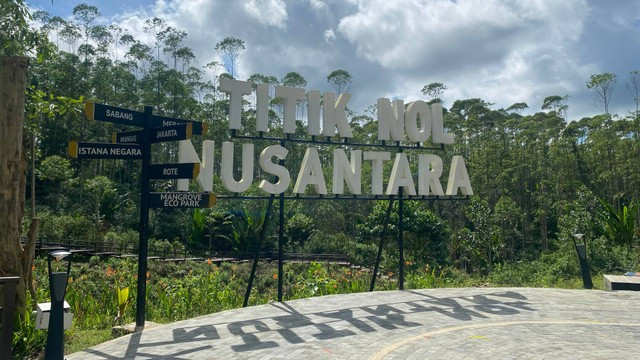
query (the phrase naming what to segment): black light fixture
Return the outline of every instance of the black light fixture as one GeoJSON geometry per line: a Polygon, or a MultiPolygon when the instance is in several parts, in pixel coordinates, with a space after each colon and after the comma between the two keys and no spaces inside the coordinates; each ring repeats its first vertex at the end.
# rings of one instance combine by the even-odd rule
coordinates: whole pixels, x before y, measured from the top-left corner
{"type": "Polygon", "coordinates": [[[586,239],[583,243],[579,243],[575,240],[581,241],[584,236],[581,232],[573,235],[574,239],[574,244],[579,260],[583,281],[583,287],[586,289],[592,289],[593,285],[590,273],[589,266],[587,259],[586,239]]]}
{"type": "Polygon", "coordinates": [[[71,262],[71,255],[70,251],[60,250],[49,253],[47,258],[51,299],[51,304],[47,340],[45,351],[45,360],[56,360],[64,358],[64,300],[66,293],[66,289],[70,272],[71,262]],[[52,261],[60,262],[65,258],[67,262],[66,272],[62,271],[52,271],[52,261]]]}

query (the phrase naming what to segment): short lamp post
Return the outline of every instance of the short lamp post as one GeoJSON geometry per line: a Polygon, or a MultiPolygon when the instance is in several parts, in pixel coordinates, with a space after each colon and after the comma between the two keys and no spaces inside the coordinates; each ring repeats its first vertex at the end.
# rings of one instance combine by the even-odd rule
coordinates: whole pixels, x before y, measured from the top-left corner
{"type": "Polygon", "coordinates": [[[64,358],[64,302],[71,264],[71,253],[67,251],[55,251],[48,254],[48,267],[51,301],[49,324],[45,352],[45,360],[56,360],[64,358]],[[52,271],[52,261],[60,262],[65,258],[67,262],[66,272],[56,271],[52,271]]]}
{"type": "Polygon", "coordinates": [[[574,244],[579,260],[583,281],[583,287],[586,289],[592,289],[593,285],[590,273],[589,266],[587,259],[586,242],[581,241],[584,235],[584,234],[579,233],[574,235],[574,244]]]}

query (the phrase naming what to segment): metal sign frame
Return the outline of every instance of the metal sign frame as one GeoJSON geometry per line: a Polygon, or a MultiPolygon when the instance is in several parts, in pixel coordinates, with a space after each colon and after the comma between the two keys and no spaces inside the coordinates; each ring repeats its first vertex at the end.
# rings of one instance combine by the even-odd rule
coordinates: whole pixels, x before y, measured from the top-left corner
{"type": "MultiPolygon", "coordinates": [[[[285,200],[346,200],[377,201],[384,200],[389,201],[389,206],[386,212],[383,229],[380,235],[380,240],[369,291],[374,291],[375,285],[380,263],[390,216],[394,201],[398,201],[398,236],[397,240],[399,249],[398,272],[398,288],[403,291],[405,278],[404,269],[404,201],[467,201],[470,196],[404,196],[403,187],[399,187],[398,195],[298,195],[286,195],[282,193],[277,195],[279,202],[278,255],[278,301],[283,302],[283,283],[284,273],[283,269],[284,223],[285,200]]],[[[434,146],[423,146],[419,143],[415,145],[404,145],[399,141],[381,141],[377,143],[360,143],[352,142],[346,137],[337,142],[333,137],[320,136],[311,136],[311,139],[292,137],[290,133],[282,137],[266,136],[263,132],[259,132],[257,136],[239,134],[237,130],[231,129],[231,139],[279,141],[280,146],[285,147],[287,142],[320,145],[338,145],[356,147],[376,147],[394,149],[401,153],[405,150],[444,150],[444,145],[434,146]]],[[[276,195],[235,195],[218,195],[218,198],[250,200],[268,199],[267,207],[258,241],[257,253],[254,259],[242,307],[247,307],[260,257],[260,250],[265,236],[267,224],[271,215],[271,211],[276,195]]],[[[284,166],[284,160],[279,160],[279,165],[284,166]]]]}

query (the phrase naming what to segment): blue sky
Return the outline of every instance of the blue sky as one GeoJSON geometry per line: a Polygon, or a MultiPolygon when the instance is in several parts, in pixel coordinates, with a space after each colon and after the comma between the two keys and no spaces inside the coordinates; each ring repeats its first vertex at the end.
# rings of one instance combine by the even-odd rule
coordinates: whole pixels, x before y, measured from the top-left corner
{"type": "MultiPolygon", "coordinates": [[[[571,120],[600,113],[592,93],[585,85],[592,73],[613,72],[618,78],[610,109],[623,116],[636,107],[626,85],[629,72],[640,68],[640,1],[538,0],[393,0],[247,0],[243,1],[211,0],[132,0],[128,1],[84,1],[98,7],[102,13],[99,24],[117,23],[142,41],[152,42],[141,29],[144,19],[155,16],[162,17],[172,26],[186,31],[189,35],[185,43],[192,48],[201,67],[212,60],[222,60],[214,50],[215,44],[227,36],[240,37],[248,47],[239,60],[237,77],[244,79],[256,72],[280,78],[290,71],[298,71],[308,80],[307,89],[332,90],[325,77],[334,69],[345,69],[353,75],[351,107],[361,111],[381,97],[400,98],[406,102],[421,98],[420,89],[429,82],[443,82],[448,88],[443,97],[447,107],[456,99],[478,97],[495,104],[494,108],[507,107],[516,102],[526,102],[530,108],[527,113],[538,111],[544,98],[551,95],[570,95],[568,116],[571,120]]],[[[26,1],[30,6],[70,19],[73,7],[81,1],[26,1]]]]}

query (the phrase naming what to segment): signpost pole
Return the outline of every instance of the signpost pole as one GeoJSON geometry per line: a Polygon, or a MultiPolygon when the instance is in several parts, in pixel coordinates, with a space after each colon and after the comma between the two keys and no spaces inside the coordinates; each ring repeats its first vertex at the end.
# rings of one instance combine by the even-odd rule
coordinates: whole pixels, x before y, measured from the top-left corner
{"type": "Polygon", "coordinates": [[[399,254],[399,289],[404,291],[404,252],[403,233],[404,229],[403,218],[404,218],[403,213],[404,204],[403,203],[403,190],[402,186],[399,190],[399,204],[398,209],[399,215],[398,232],[399,254]]]}
{"type": "Polygon", "coordinates": [[[149,197],[150,187],[149,172],[151,153],[149,135],[152,128],[153,108],[149,106],[145,106],[144,111],[144,125],[140,144],[142,155],[141,187],[140,200],[139,248],[138,257],[138,280],[136,304],[136,322],[135,331],[138,332],[144,330],[145,320],[146,296],[146,276],[147,270],[148,236],[149,208],[149,197]]]}
{"type": "Polygon", "coordinates": [[[374,267],[372,278],[370,285],[370,291],[374,291],[375,283],[378,271],[382,253],[384,245],[385,238],[388,226],[390,215],[393,205],[393,198],[389,202],[388,208],[386,212],[385,219],[383,224],[383,228],[381,234],[379,247],[376,260],[374,267]]]}
{"type": "MultiPolygon", "coordinates": [[[[404,243],[403,238],[404,226],[403,222],[404,218],[404,208],[403,199],[404,187],[400,187],[398,194],[399,194],[399,203],[398,210],[399,214],[398,233],[399,257],[399,290],[404,290],[404,243]]],[[[402,153],[403,149],[399,147],[399,152],[402,153]]]]}
{"type": "MultiPolygon", "coordinates": [[[[284,209],[285,205],[284,192],[280,194],[279,201],[279,223],[278,246],[278,302],[283,302],[283,257],[284,235],[284,209]]],[[[284,166],[284,158],[278,162],[282,166],[284,166]]],[[[280,144],[283,148],[285,146],[285,142],[281,140],[280,144]]]]}

